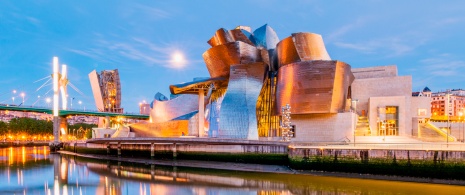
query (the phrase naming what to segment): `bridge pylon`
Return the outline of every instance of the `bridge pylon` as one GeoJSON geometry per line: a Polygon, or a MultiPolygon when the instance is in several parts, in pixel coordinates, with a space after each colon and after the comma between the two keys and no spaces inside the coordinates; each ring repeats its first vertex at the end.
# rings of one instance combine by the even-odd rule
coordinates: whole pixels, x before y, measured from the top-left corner
{"type": "Polygon", "coordinates": [[[68,82],[67,75],[67,69],[66,65],[62,64],[62,74],[59,73],[59,64],[58,57],[53,57],[53,72],[52,76],[53,82],[53,89],[54,93],[53,98],[53,129],[54,141],[49,144],[52,152],[54,152],[59,149],[62,145],[60,142],[60,130],[64,135],[67,131],[67,125],[63,125],[63,123],[66,124],[66,118],[59,117],[59,100],[60,92],[61,90],[62,102],[62,109],[67,111],[67,86],[68,82]]]}

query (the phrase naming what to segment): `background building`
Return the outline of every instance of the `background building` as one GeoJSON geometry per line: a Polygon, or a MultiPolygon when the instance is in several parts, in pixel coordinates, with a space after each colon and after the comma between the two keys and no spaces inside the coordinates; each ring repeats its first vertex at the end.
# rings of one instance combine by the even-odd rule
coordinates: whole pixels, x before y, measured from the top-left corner
{"type": "Polygon", "coordinates": [[[105,70],[98,74],[95,70],[89,73],[89,77],[93,93],[96,106],[98,110],[104,112],[108,112],[123,113],[123,108],[121,108],[121,86],[120,81],[119,74],[117,69],[113,70],[105,70]]]}

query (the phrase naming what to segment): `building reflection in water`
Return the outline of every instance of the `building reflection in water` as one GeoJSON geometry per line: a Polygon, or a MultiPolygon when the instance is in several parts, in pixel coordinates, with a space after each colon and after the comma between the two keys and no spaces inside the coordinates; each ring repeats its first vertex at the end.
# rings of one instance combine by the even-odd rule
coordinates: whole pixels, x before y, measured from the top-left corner
{"type": "Polygon", "coordinates": [[[460,186],[441,185],[429,184],[357,179],[302,175],[262,173],[252,173],[203,169],[198,169],[149,165],[141,165],[93,160],[84,160],[73,156],[50,154],[47,147],[0,148],[0,194],[60,194],[64,195],[93,194],[111,195],[130,194],[146,195],[151,194],[197,194],[201,195],[214,194],[247,194],[270,195],[305,194],[403,194],[441,192],[449,192],[453,194],[465,194],[465,189],[460,186]]]}

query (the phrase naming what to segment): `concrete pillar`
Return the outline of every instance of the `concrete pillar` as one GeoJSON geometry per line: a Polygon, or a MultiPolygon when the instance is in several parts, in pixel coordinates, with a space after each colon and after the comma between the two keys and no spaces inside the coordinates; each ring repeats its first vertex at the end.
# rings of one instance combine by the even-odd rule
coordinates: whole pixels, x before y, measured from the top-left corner
{"type": "Polygon", "coordinates": [[[175,166],[173,166],[172,177],[173,177],[173,181],[176,181],[177,179],[177,167],[175,166]]]}
{"type": "Polygon", "coordinates": [[[105,128],[108,129],[110,128],[110,118],[111,117],[107,116],[105,118],[105,128]]]}
{"type": "Polygon", "coordinates": [[[173,155],[173,159],[176,159],[177,157],[176,143],[174,143],[172,149],[173,155]]]}
{"type": "Polygon", "coordinates": [[[60,127],[60,117],[58,116],[54,116],[53,119],[53,129],[54,143],[57,144],[58,144],[60,140],[59,141],[60,127]]]}
{"type": "Polygon", "coordinates": [[[62,141],[67,141],[68,125],[67,121],[67,117],[65,116],[60,116],[59,123],[59,132],[58,134],[62,136],[62,141]],[[63,133],[61,129],[63,129],[64,133],[63,135],[63,133]]]}
{"type": "Polygon", "coordinates": [[[151,175],[151,179],[153,180],[155,175],[155,165],[153,164],[151,164],[151,172],[150,170],[151,175]]]}
{"type": "Polygon", "coordinates": [[[152,160],[155,156],[155,147],[154,143],[151,143],[151,149],[150,147],[151,152],[150,156],[152,160]]]}
{"type": "Polygon", "coordinates": [[[119,158],[121,155],[121,144],[122,143],[118,142],[117,147],[117,154],[119,158]]]}
{"type": "Polygon", "coordinates": [[[107,154],[110,154],[110,144],[108,142],[107,147],[107,154]]]}
{"type": "Polygon", "coordinates": [[[120,176],[121,176],[121,163],[122,162],[118,161],[117,166],[117,175],[120,176]]]}
{"type": "Polygon", "coordinates": [[[204,89],[199,89],[198,98],[199,111],[198,114],[198,133],[199,137],[203,137],[204,133],[204,121],[205,117],[204,102],[205,98],[204,97],[204,89]]]}

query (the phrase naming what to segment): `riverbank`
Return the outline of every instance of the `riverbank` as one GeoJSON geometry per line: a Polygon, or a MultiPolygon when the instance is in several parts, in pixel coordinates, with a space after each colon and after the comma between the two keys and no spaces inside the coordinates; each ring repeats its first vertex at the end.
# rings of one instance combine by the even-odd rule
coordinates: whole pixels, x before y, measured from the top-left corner
{"type": "Polygon", "coordinates": [[[35,142],[17,141],[10,141],[8,142],[0,142],[0,148],[15,147],[27,146],[25,147],[33,146],[48,146],[49,144],[49,142],[35,142]]]}
{"type": "Polygon", "coordinates": [[[377,145],[375,149],[367,149],[367,145],[297,145],[288,142],[240,140],[189,138],[120,138],[118,139],[96,139],[83,143],[65,143],[63,149],[74,153],[109,156],[120,158],[155,159],[160,160],[191,160],[203,162],[247,163],[265,165],[273,165],[289,167],[295,170],[301,170],[313,172],[330,172],[375,175],[398,177],[427,178],[427,182],[436,179],[465,181],[465,151],[461,150],[461,145],[450,145],[444,148],[436,148],[420,149],[417,144],[413,145],[403,145],[389,144],[377,145]],[[391,146],[396,146],[395,150],[391,146]]]}
{"type": "Polygon", "coordinates": [[[83,158],[106,161],[133,163],[144,165],[156,165],[176,167],[201,168],[206,169],[228,170],[235,171],[269,173],[288,174],[309,175],[327,177],[338,177],[362,179],[367,179],[382,180],[395,181],[438,184],[457,185],[465,186],[465,180],[454,180],[442,179],[424,178],[400,176],[384,175],[360,174],[356,173],[332,172],[322,171],[300,170],[295,170],[284,165],[275,165],[255,164],[245,163],[223,162],[209,161],[187,160],[152,159],[120,157],[112,155],[86,154],[81,154],[68,151],[59,151],[60,154],[75,156],[83,158]]]}

